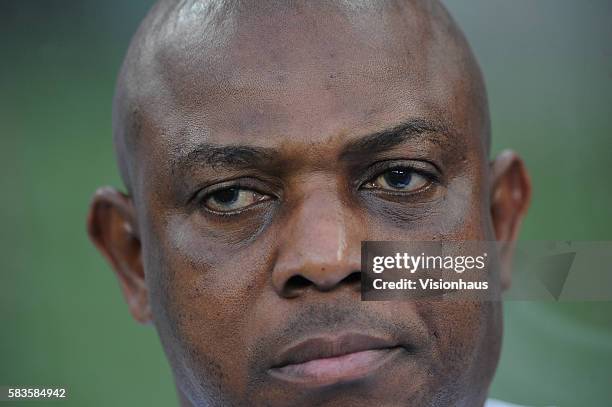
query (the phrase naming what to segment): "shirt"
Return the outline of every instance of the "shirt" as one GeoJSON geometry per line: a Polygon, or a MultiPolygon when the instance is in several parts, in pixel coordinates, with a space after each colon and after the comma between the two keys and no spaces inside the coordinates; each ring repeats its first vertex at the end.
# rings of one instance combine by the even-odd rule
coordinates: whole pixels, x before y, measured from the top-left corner
{"type": "Polygon", "coordinates": [[[490,399],[486,402],[484,407],[522,407],[520,406],[515,404],[511,404],[506,402],[501,401],[492,399],[490,399]]]}

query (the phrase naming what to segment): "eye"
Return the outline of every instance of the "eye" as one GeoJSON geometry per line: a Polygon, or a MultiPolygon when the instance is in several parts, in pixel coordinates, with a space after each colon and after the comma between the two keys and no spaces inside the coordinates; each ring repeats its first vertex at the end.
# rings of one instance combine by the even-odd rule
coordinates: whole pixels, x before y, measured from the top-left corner
{"type": "Polygon", "coordinates": [[[409,168],[403,167],[399,167],[384,171],[373,179],[365,184],[363,188],[370,189],[377,189],[395,192],[413,192],[424,188],[429,185],[430,181],[424,176],[409,168]]]}
{"type": "Polygon", "coordinates": [[[270,197],[252,190],[235,186],[218,190],[206,195],[203,199],[203,205],[208,209],[214,212],[218,212],[227,213],[239,211],[249,207],[259,202],[270,199],[270,197]]]}

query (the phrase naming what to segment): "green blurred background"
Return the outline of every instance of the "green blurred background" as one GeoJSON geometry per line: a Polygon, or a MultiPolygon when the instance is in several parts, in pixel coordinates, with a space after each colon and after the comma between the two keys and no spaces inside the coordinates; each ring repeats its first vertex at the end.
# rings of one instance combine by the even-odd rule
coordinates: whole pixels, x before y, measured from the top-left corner
{"type": "MultiPolygon", "coordinates": [[[[153,327],[141,327],[131,320],[112,272],[86,238],[85,220],[89,198],[98,185],[120,185],[111,143],[110,109],[115,77],[130,37],[152,1],[86,0],[0,1],[0,7],[0,157],[1,161],[0,304],[0,385],[68,386],[70,397],[66,402],[20,402],[15,405],[116,406],[168,406],[177,405],[171,375],[153,327]]],[[[612,240],[612,2],[604,0],[475,0],[471,1],[449,0],[445,2],[463,27],[483,67],[489,91],[494,134],[494,151],[510,146],[522,153],[531,171],[534,185],[533,204],[522,235],[523,239],[612,240]]],[[[506,304],[505,342],[501,361],[491,394],[504,400],[538,406],[612,406],[612,303],[597,302],[582,303],[514,302],[506,304]]]]}

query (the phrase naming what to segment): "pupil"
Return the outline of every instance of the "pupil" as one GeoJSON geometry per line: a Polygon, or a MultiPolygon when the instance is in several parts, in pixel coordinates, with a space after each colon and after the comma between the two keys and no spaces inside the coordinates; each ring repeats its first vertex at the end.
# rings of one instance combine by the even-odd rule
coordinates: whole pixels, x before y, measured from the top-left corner
{"type": "Polygon", "coordinates": [[[403,188],[410,184],[411,178],[411,171],[404,169],[395,169],[387,172],[384,177],[387,183],[391,186],[395,188],[403,188]]]}
{"type": "Polygon", "coordinates": [[[222,204],[228,204],[232,203],[236,201],[239,193],[238,188],[229,188],[216,192],[213,196],[214,200],[222,204]]]}

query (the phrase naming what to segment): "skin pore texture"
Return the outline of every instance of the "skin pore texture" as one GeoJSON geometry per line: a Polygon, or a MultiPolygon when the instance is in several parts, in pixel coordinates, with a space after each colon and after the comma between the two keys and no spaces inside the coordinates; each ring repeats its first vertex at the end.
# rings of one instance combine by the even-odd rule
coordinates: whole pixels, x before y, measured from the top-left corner
{"type": "Polygon", "coordinates": [[[155,326],[172,368],[182,406],[483,406],[498,362],[502,332],[501,301],[408,301],[364,302],[360,300],[360,247],[363,240],[502,240],[499,274],[490,278],[500,290],[510,284],[508,260],[530,197],[530,183],[521,159],[508,150],[492,161],[488,159],[490,128],[486,95],[479,68],[461,32],[438,1],[244,1],[162,1],[155,5],[134,37],[119,77],[114,105],[114,137],[120,168],[128,193],[102,187],[94,196],[88,220],[89,235],[114,268],[134,319],[155,326]]]}

